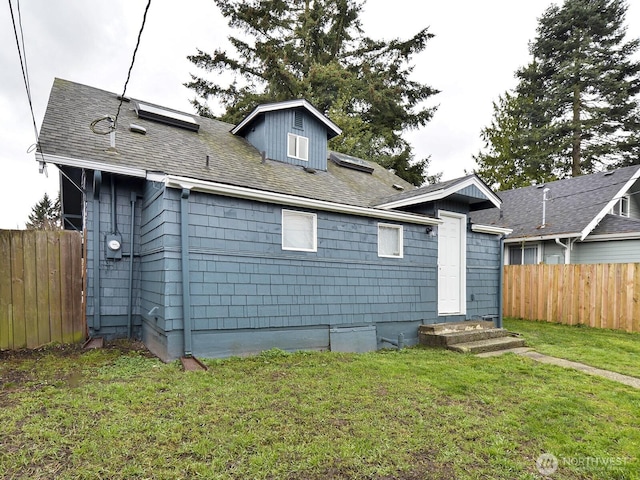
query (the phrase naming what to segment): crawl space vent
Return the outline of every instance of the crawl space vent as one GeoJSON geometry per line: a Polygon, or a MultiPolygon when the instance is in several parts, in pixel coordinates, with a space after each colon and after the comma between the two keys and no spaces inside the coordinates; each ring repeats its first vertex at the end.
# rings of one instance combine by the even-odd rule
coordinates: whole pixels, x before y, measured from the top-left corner
{"type": "Polygon", "coordinates": [[[367,162],[359,158],[344,154],[343,153],[331,152],[329,158],[333,162],[342,167],[364,172],[370,174],[374,171],[374,167],[373,167],[367,162]]]}
{"type": "Polygon", "coordinates": [[[159,107],[154,106],[140,102],[135,102],[136,112],[139,118],[153,121],[185,129],[196,132],[199,130],[199,125],[194,118],[188,115],[159,107]]]}

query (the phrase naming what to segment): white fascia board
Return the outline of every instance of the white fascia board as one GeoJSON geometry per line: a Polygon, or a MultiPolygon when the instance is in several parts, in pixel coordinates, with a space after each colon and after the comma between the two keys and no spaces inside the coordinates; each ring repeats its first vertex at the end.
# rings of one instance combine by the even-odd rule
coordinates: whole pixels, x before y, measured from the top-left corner
{"type": "Polygon", "coordinates": [[[207,193],[246,199],[262,202],[320,210],[374,218],[423,225],[440,225],[442,220],[410,213],[382,210],[374,208],[349,205],[320,200],[312,199],[285,194],[256,190],[250,188],[204,181],[190,178],[168,175],[164,179],[166,187],[185,189],[207,193]]]}
{"type": "Polygon", "coordinates": [[[342,131],[339,127],[307,101],[303,99],[298,99],[275,103],[260,105],[257,107],[237,125],[230,132],[235,135],[241,130],[257,116],[262,113],[293,108],[302,107],[308,110],[308,111],[337,135],[341,135],[342,131]]]}
{"type": "Polygon", "coordinates": [[[103,163],[90,160],[71,158],[48,154],[42,154],[38,153],[37,158],[39,160],[44,159],[44,161],[53,164],[86,169],[103,171],[103,172],[119,174],[128,176],[146,178],[147,174],[146,170],[137,168],[103,163]]]}
{"type": "Polygon", "coordinates": [[[631,187],[640,177],[640,166],[638,169],[632,176],[616,194],[606,205],[581,232],[580,241],[584,240],[589,234],[599,223],[604,217],[613,207],[618,200],[624,196],[631,187]]]}
{"type": "Polygon", "coordinates": [[[559,234],[542,236],[522,237],[509,238],[505,239],[505,243],[519,243],[526,242],[551,240],[560,239],[579,239],[580,235],[579,233],[575,234],[559,234]]]}
{"type": "Polygon", "coordinates": [[[471,229],[473,232],[490,234],[501,235],[507,235],[512,233],[513,229],[494,226],[476,224],[472,224],[471,229]]]}
{"type": "Polygon", "coordinates": [[[375,207],[387,209],[402,207],[441,199],[453,194],[460,190],[472,185],[476,186],[487,198],[495,207],[500,208],[502,203],[500,199],[475,176],[472,176],[461,182],[450,186],[448,188],[444,188],[401,200],[391,202],[379,205],[375,207]]]}

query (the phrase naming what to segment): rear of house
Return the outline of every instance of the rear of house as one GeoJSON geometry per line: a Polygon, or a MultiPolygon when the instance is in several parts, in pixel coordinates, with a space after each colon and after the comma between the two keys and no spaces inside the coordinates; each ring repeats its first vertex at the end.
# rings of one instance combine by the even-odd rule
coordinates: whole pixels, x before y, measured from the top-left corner
{"type": "Polygon", "coordinates": [[[509,230],[469,222],[470,212],[500,205],[500,199],[474,175],[418,190],[381,166],[327,149],[327,140],[341,133],[339,128],[304,99],[259,106],[236,127],[127,98],[113,133],[108,116],[117,109],[118,95],[59,79],[55,80],[40,137],[38,159],[58,165],[62,173],[63,215],[66,227],[84,230],[87,256],[87,318],[90,334],[104,336],[140,335],[149,349],[167,361],[183,355],[214,357],[249,354],[276,347],[286,350],[315,349],[366,351],[384,347],[402,335],[408,345],[416,343],[419,324],[498,316],[501,237],[509,230]],[[92,128],[108,135],[92,134],[92,128]]]}

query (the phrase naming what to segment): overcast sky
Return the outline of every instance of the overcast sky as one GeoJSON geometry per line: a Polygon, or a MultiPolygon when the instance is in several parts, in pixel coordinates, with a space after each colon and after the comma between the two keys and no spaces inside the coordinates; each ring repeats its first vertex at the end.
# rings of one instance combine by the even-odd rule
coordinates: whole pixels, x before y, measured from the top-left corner
{"type": "MultiPolygon", "coordinates": [[[[480,130],[490,122],[493,102],[502,92],[515,86],[514,71],[528,62],[528,43],[534,36],[538,18],[553,0],[368,0],[362,20],[366,35],[379,39],[408,38],[426,26],[435,36],[415,59],[414,79],[441,90],[429,104],[439,106],[433,120],[424,128],[407,134],[417,158],[432,157],[429,173],[443,172],[443,180],[455,178],[474,168],[472,156],[481,149],[480,130]]],[[[38,129],[42,121],[53,79],[57,77],[118,93],[122,91],[147,0],[114,0],[95,2],[76,0],[21,0],[20,5],[33,103],[38,129]]],[[[189,100],[194,94],[182,85],[196,69],[185,57],[199,48],[211,52],[215,48],[228,46],[229,29],[212,0],[153,0],[127,91],[129,96],[187,112],[193,112],[189,100]]],[[[46,191],[54,198],[57,194],[59,181],[55,167],[49,166],[49,179],[39,173],[34,154],[26,152],[35,141],[8,4],[0,7],[0,160],[3,171],[0,193],[0,229],[23,227],[31,208],[46,191]]],[[[634,0],[629,7],[626,24],[631,35],[640,36],[640,2],[634,0]]],[[[18,0],[11,0],[16,16],[18,0]]]]}

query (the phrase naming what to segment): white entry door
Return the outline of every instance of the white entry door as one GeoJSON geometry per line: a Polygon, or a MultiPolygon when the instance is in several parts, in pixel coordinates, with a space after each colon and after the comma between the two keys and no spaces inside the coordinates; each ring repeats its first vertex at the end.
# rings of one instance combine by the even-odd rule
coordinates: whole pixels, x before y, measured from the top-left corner
{"type": "Polygon", "coordinates": [[[438,315],[466,314],[466,215],[451,212],[439,211],[439,217],[443,222],[438,228],[438,315]]]}

